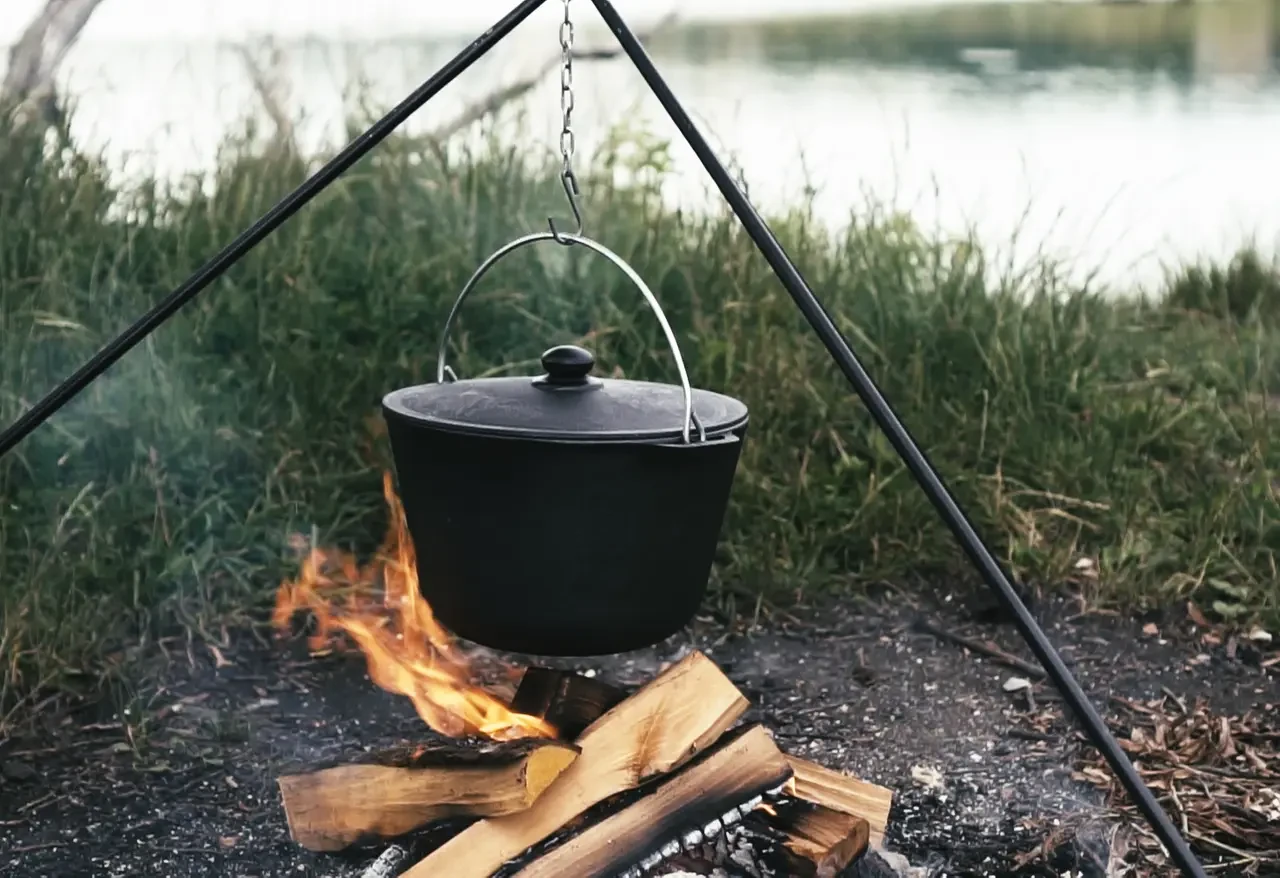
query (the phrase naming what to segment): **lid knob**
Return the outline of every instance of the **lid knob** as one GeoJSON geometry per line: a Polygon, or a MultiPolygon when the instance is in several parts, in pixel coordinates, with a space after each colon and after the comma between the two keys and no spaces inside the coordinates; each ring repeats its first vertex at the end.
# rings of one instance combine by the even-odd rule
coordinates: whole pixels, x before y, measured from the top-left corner
{"type": "Polygon", "coordinates": [[[583,386],[589,383],[589,375],[595,364],[594,355],[587,349],[573,345],[561,345],[549,349],[541,356],[541,363],[546,373],[537,383],[559,387],[583,386]]]}

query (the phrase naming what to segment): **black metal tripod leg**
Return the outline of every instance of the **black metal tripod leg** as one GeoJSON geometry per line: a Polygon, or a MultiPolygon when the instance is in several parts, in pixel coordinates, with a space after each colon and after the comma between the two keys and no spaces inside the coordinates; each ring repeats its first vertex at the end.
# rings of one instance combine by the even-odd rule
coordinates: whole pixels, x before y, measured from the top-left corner
{"type": "Polygon", "coordinates": [[[1014,618],[1022,635],[1130,795],[1188,878],[1205,878],[1205,871],[1107,728],[1103,720],[1013,588],[1011,582],[949,492],[941,478],[898,417],[768,227],[703,138],[634,35],[609,0],[592,0],[611,31],[695,153],[753,240],[846,377],[985,580],[1014,618]]]}
{"type": "Polygon", "coordinates": [[[78,370],[47,394],[0,434],[0,457],[6,453],[71,400],[112,365],[231,267],[360,159],[367,154],[428,101],[484,55],[546,1],[542,0],[522,0],[513,10],[466,47],[416,90],[352,141],[319,170],[277,204],[142,317],[101,349],[78,370]]]}

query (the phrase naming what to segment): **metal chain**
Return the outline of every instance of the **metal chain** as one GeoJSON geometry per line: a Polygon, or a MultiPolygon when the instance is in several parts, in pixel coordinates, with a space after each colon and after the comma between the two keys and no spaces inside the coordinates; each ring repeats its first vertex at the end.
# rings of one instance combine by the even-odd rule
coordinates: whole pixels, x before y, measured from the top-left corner
{"type": "Polygon", "coordinates": [[[559,36],[562,53],[561,84],[561,105],[563,122],[560,137],[560,146],[563,165],[562,172],[567,175],[572,175],[572,162],[576,145],[575,136],[571,126],[574,106],[573,75],[573,59],[574,27],[570,14],[570,0],[564,0],[564,17],[560,25],[559,36]]]}
{"type": "MultiPolygon", "coordinates": [[[[561,183],[577,224],[576,235],[583,235],[583,221],[579,201],[579,186],[571,164],[577,143],[572,126],[572,114],[574,107],[573,74],[573,57],[574,27],[570,14],[570,0],[563,0],[564,16],[559,28],[559,38],[562,52],[561,85],[562,128],[560,136],[560,147],[562,159],[561,183]]],[[[569,245],[573,243],[572,239],[561,236],[553,218],[547,218],[552,237],[559,243],[569,245]]]]}

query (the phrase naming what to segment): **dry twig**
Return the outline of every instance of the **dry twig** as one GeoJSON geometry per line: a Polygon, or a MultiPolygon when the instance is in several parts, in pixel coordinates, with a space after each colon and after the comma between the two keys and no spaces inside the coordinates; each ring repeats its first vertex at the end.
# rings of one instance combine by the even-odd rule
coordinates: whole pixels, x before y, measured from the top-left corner
{"type": "Polygon", "coordinates": [[[1034,679],[1043,679],[1047,673],[1036,663],[1030,662],[1013,655],[988,642],[981,642],[961,636],[927,620],[921,619],[916,621],[914,627],[939,639],[951,643],[988,658],[998,663],[1019,671],[1034,679]]]}
{"type": "Polygon", "coordinates": [[[48,124],[56,124],[61,121],[61,112],[57,104],[55,81],[57,70],[78,39],[89,19],[102,0],[47,0],[43,8],[33,19],[9,51],[7,68],[0,84],[0,105],[14,105],[21,111],[19,119],[30,115],[27,110],[35,106],[48,124]]]}

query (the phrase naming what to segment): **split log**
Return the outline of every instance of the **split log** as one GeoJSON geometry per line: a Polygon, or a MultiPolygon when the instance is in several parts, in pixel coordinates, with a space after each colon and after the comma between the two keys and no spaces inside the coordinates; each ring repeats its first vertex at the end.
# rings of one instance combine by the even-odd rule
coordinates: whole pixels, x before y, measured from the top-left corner
{"type": "Polygon", "coordinates": [[[589,726],[626,697],[626,692],[618,686],[573,672],[540,667],[530,667],[525,671],[509,706],[515,712],[544,719],[556,728],[560,737],[566,740],[574,740],[589,726]]]}
{"type": "Polygon", "coordinates": [[[365,756],[360,762],[277,778],[291,836],[300,845],[314,851],[338,851],[370,838],[395,838],[435,821],[453,817],[484,817],[514,813],[527,809],[580,754],[576,745],[557,740],[525,739],[467,747],[459,742],[382,751],[365,756]]]}
{"type": "Polygon", "coordinates": [[[675,770],[712,746],[748,709],[748,701],[712,661],[696,651],[658,676],[593,723],[576,742],[582,753],[541,797],[536,806],[519,813],[479,820],[403,874],[407,877],[487,878],[505,864],[605,799],[675,770]]]}
{"type": "Polygon", "coordinates": [[[794,795],[798,798],[849,815],[865,819],[869,823],[871,845],[881,845],[887,827],[893,800],[893,791],[794,756],[787,756],[793,770],[794,795]]]}
{"type": "Polygon", "coordinates": [[[515,873],[520,878],[557,878],[568,874],[580,878],[601,878],[638,866],[646,856],[674,845],[693,827],[705,827],[739,806],[783,785],[793,773],[786,759],[764,727],[756,725],[729,736],[708,753],[660,784],[649,794],[538,857],[515,873]]]}
{"type": "Polygon", "coordinates": [[[754,812],[744,820],[744,828],[765,827],[765,833],[779,837],[786,853],[779,852],[776,856],[784,874],[796,878],[834,878],[866,852],[870,841],[870,823],[864,818],[844,813],[800,799],[788,796],[754,812]]]}

